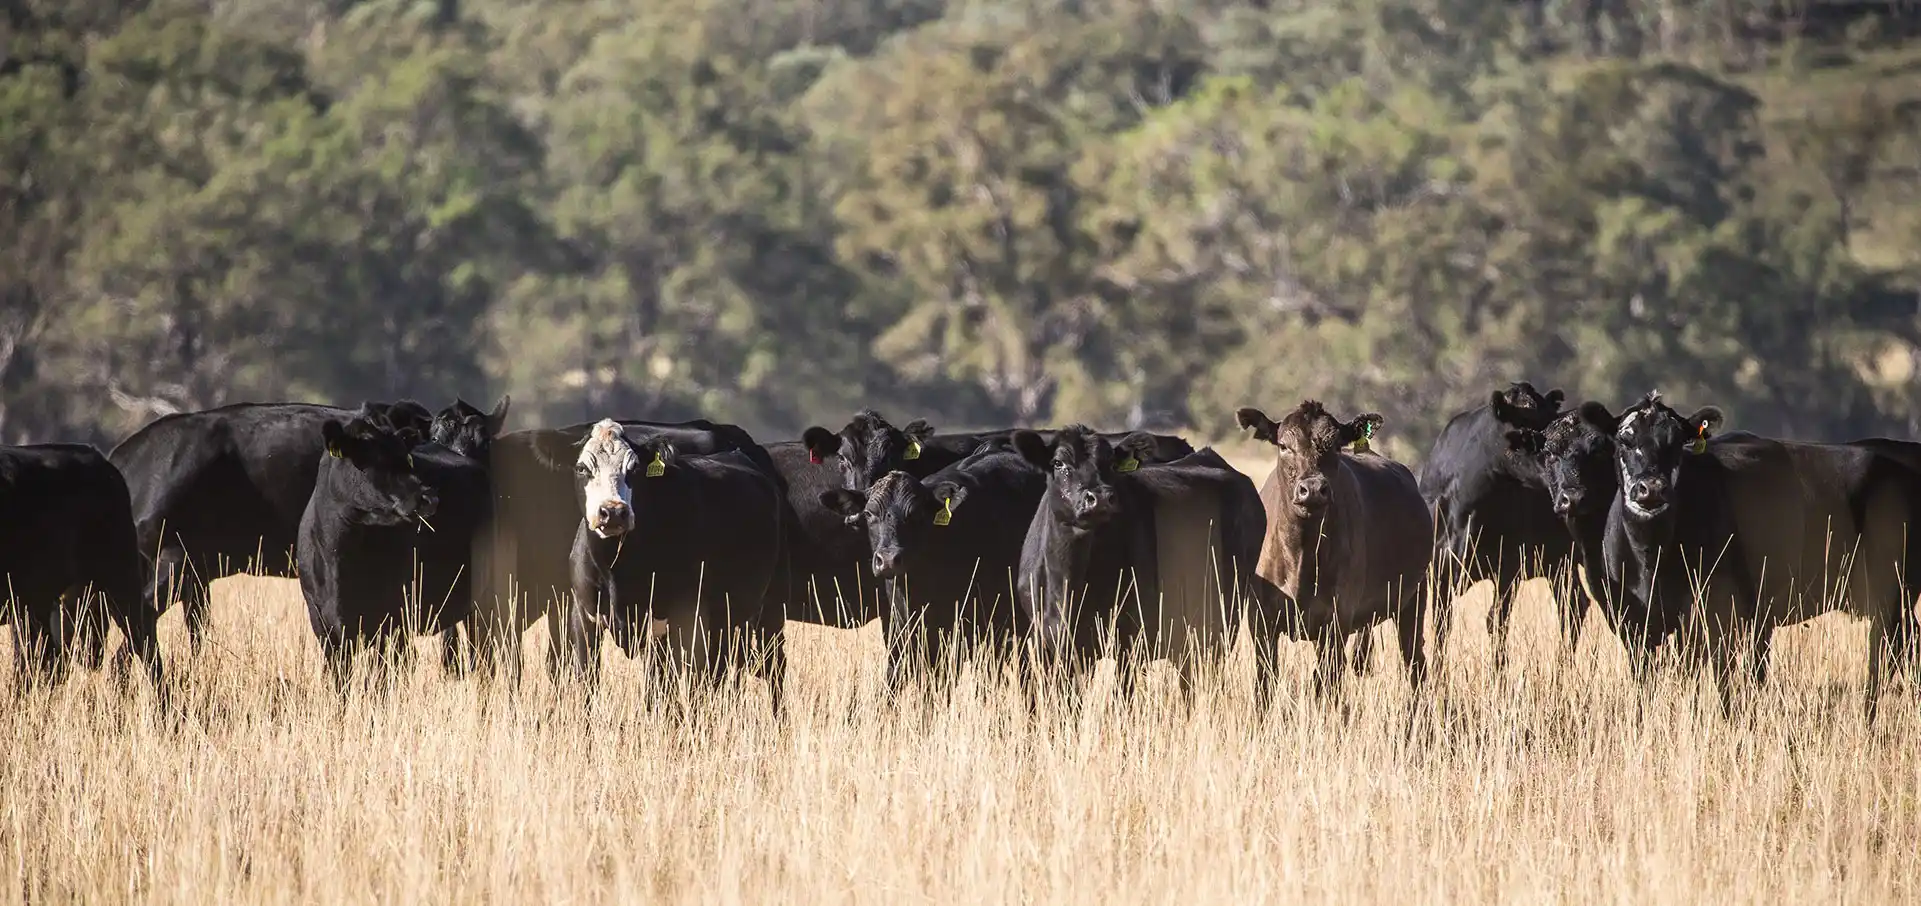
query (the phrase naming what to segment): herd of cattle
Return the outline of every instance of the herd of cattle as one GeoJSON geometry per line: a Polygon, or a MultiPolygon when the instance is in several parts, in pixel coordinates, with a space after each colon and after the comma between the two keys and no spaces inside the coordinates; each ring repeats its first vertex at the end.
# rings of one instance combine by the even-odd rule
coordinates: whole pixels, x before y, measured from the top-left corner
{"type": "Polygon", "coordinates": [[[1590,598],[1623,643],[1638,678],[1664,644],[1713,669],[1725,707],[1742,663],[1756,682],[1765,678],[1773,629],[1838,609],[1870,620],[1868,713],[1887,667],[1912,661],[1915,593],[1905,581],[1918,552],[1908,525],[1921,515],[1921,443],[1880,439],[1830,445],[1718,432],[1723,416],[1712,406],[1684,416],[1651,392],[1617,415],[1595,401],[1564,411],[1564,394],[1517,382],[1448,422],[1417,476],[1369,447],[1384,419],[1370,412],[1345,420],[1311,400],[1277,418],[1241,408],[1237,422],[1274,448],[1274,470],[1261,489],[1212,450],[1174,436],[1065,429],[937,433],[923,420],[899,426],[866,409],[837,431],[812,426],[796,441],[763,445],[733,424],[617,421],[502,433],[509,400],[488,413],[461,400],[435,414],[411,400],[346,409],[304,404],[243,404],[158,418],[104,456],[87,445],[0,446],[0,563],[23,681],[103,664],[109,622],[126,637],[113,661],[163,682],[156,618],[178,599],[196,652],[207,636],[208,583],[244,569],[297,574],[330,675],[344,684],[356,651],[375,646],[390,665],[419,633],[440,633],[447,671],[519,671],[520,634],[544,616],[551,632],[550,668],[592,679],[605,633],[629,656],[715,680],[737,670],[764,677],[781,708],[787,620],[847,628],[884,621],[889,688],[965,649],[1024,654],[1018,662],[1084,672],[1102,653],[1119,653],[1124,690],[1139,657],[1170,658],[1183,672],[1196,652],[1220,652],[1246,627],[1254,643],[1258,699],[1268,701],[1282,638],[1315,642],[1321,690],[1367,662],[1372,626],[1392,620],[1409,680],[1418,691],[1428,671],[1424,625],[1434,603],[1436,662],[1445,649],[1452,594],[1483,578],[1496,587],[1487,622],[1500,668],[1515,588],[1527,576],[1554,577],[1566,648],[1573,650],[1590,598]]]}

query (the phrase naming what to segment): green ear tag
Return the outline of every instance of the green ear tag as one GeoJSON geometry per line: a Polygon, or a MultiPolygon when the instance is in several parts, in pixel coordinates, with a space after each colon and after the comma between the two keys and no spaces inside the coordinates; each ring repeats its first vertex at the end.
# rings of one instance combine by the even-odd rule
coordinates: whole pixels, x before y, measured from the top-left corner
{"type": "Polygon", "coordinates": [[[1352,445],[1352,451],[1355,453],[1365,453],[1370,452],[1370,441],[1373,430],[1373,423],[1370,421],[1363,424],[1361,438],[1357,439],[1352,445]]]}
{"type": "Polygon", "coordinates": [[[1707,443],[1706,430],[1706,424],[1704,423],[1699,427],[1696,439],[1692,442],[1691,449],[1694,454],[1701,454],[1705,452],[1707,443]]]}
{"type": "Polygon", "coordinates": [[[649,478],[655,478],[663,476],[665,471],[665,467],[661,452],[657,451],[655,457],[649,464],[646,469],[645,475],[649,478]]]}
{"type": "Polygon", "coordinates": [[[951,523],[952,507],[952,498],[947,498],[943,500],[943,507],[942,511],[936,514],[933,520],[934,525],[939,526],[946,526],[951,523]]]}
{"type": "Polygon", "coordinates": [[[1138,470],[1140,464],[1140,460],[1130,456],[1122,459],[1116,464],[1116,471],[1120,473],[1130,473],[1138,470]]]}
{"type": "Polygon", "coordinates": [[[919,442],[910,440],[907,446],[904,459],[910,461],[920,459],[923,448],[919,442]]]}

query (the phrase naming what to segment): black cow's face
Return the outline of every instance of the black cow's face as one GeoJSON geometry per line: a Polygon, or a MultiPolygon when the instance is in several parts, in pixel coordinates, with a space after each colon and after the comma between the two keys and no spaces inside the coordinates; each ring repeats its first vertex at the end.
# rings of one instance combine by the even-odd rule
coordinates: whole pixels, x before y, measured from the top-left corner
{"type": "Polygon", "coordinates": [[[1609,506],[1617,488],[1614,433],[1619,422],[1598,403],[1587,403],[1580,410],[1559,416],[1543,430],[1513,429],[1506,434],[1510,447],[1519,455],[1531,456],[1538,465],[1555,513],[1563,518],[1589,514],[1609,506]]]}
{"type": "Polygon", "coordinates": [[[1630,516],[1641,519],[1655,518],[1666,512],[1676,492],[1682,464],[1687,456],[1705,449],[1705,441],[1722,423],[1723,415],[1717,407],[1708,406],[1685,418],[1661,402],[1658,392],[1651,393],[1621,414],[1615,433],[1615,456],[1623,498],[1630,516]]]}
{"type": "Polygon", "coordinates": [[[1490,410],[1499,422],[1516,428],[1539,431],[1544,429],[1561,414],[1560,407],[1565,397],[1562,390],[1554,389],[1542,395],[1529,382],[1512,382],[1506,391],[1493,391],[1490,397],[1490,410]]]}
{"type": "Polygon", "coordinates": [[[1043,503],[1072,528],[1088,531],[1109,521],[1120,511],[1120,500],[1113,484],[1117,473],[1135,470],[1146,455],[1154,449],[1154,438],[1144,433],[1131,434],[1115,445],[1083,425],[1071,425],[1058,431],[1051,446],[1036,432],[1021,430],[1012,435],[1013,445],[1022,457],[1048,475],[1048,489],[1043,503]]]}
{"type": "Polygon", "coordinates": [[[922,446],[932,437],[935,429],[924,420],[918,419],[898,429],[873,410],[861,410],[838,435],[818,426],[808,428],[802,435],[813,462],[834,461],[842,474],[842,488],[863,494],[885,475],[902,468],[905,463],[919,458],[922,446]]]}
{"type": "Polygon", "coordinates": [[[415,471],[411,452],[420,440],[411,429],[399,430],[373,407],[363,407],[362,411],[344,423],[332,419],[322,424],[322,432],[328,454],[344,460],[360,472],[371,492],[370,498],[357,501],[366,520],[372,524],[400,524],[432,516],[437,504],[436,496],[415,471]]]}
{"type": "Polygon", "coordinates": [[[1277,446],[1275,476],[1284,496],[1303,519],[1323,515],[1332,498],[1331,478],[1340,467],[1341,448],[1369,439],[1385,420],[1377,413],[1365,413],[1346,423],[1341,422],[1316,401],[1308,400],[1277,422],[1257,409],[1245,408],[1237,411],[1237,419],[1243,428],[1253,427],[1256,438],[1277,446]]]}
{"type": "Polygon", "coordinates": [[[431,440],[463,456],[479,460],[485,459],[494,438],[498,436],[504,424],[510,403],[510,397],[503,395],[492,414],[485,412],[461,399],[434,416],[430,428],[431,440]]]}
{"type": "Polygon", "coordinates": [[[967,488],[955,482],[944,481],[932,489],[902,470],[882,475],[865,494],[844,489],[824,493],[821,497],[823,505],[845,517],[847,524],[864,530],[869,542],[874,575],[882,579],[895,577],[929,544],[938,543],[936,533],[942,531],[967,496],[967,488]]]}

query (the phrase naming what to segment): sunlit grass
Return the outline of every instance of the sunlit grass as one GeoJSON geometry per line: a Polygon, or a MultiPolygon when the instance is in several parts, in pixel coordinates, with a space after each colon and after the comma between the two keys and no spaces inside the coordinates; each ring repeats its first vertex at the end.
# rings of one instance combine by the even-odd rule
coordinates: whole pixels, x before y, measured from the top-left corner
{"type": "Polygon", "coordinates": [[[1190,712],[1161,673],[1130,706],[1102,694],[1080,713],[1048,701],[1034,714],[1004,673],[968,671],[950,701],[912,692],[893,710],[879,705],[881,654],[878,632],[794,628],[787,723],[771,718],[763,685],[753,680],[683,723],[643,707],[638,667],[609,651],[602,694],[591,702],[545,678],[543,628],[528,634],[528,675],[518,692],[442,677],[431,639],[397,689],[338,700],[325,679],[294,583],[241,577],[216,584],[212,647],[193,660],[177,612],[163,620],[163,641],[180,684],[177,724],[157,719],[144,688],[123,701],[105,675],[11,698],[0,729],[0,846],[7,902],[823,902],[1490,902],[1886,902],[1921,893],[1921,726],[1911,685],[1896,683],[1872,729],[1859,718],[1864,626],[1835,616],[1781,632],[1772,681],[1748,720],[1724,721],[1709,683],[1665,678],[1644,699],[1598,616],[1565,668],[1542,584],[1531,584],[1516,613],[1509,674],[1489,675],[1484,586],[1463,600],[1432,708],[1414,717],[1390,632],[1344,706],[1310,697],[1308,647],[1289,648],[1278,706],[1263,720],[1252,712],[1244,657],[1201,681],[1190,712]]]}

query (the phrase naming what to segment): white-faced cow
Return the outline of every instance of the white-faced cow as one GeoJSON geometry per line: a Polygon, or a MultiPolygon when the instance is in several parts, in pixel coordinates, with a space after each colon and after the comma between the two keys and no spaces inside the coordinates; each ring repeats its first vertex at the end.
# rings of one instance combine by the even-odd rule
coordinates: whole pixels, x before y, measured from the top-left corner
{"type": "Polygon", "coordinates": [[[345,691],[353,655],[371,643],[381,650],[385,667],[393,667],[408,651],[411,632],[441,632],[472,615],[471,548],[473,533],[485,520],[492,496],[485,463],[432,442],[422,444],[414,431],[397,428],[379,411],[368,407],[345,421],[327,420],[319,428],[325,452],[297,533],[296,557],[311,624],[338,688],[345,691]]]}
{"type": "Polygon", "coordinates": [[[1238,424],[1276,447],[1276,467],[1261,491],[1268,529],[1260,557],[1260,575],[1289,594],[1300,612],[1295,635],[1314,639],[1319,653],[1316,687],[1324,692],[1340,681],[1346,636],[1393,618],[1411,684],[1418,690],[1427,674],[1423,638],[1427,596],[1426,575],[1434,542],[1431,517],[1410,470],[1365,448],[1384,419],[1370,412],[1343,423],[1316,401],[1309,399],[1278,421],[1251,407],[1237,410],[1238,424]],[[1342,452],[1350,444],[1363,448],[1355,453],[1342,452]]]}
{"type": "MultiPolygon", "coordinates": [[[[630,657],[639,656],[653,640],[661,680],[689,667],[699,681],[718,681],[728,668],[752,670],[769,681],[775,713],[780,712],[785,669],[783,610],[766,599],[781,559],[783,493],[775,479],[750,457],[740,451],[683,456],[671,441],[659,436],[631,439],[621,424],[610,419],[592,426],[576,462],[581,512],[571,558],[576,620],[603,626],[630,657]]],[[[574,638],[591,641],[574,654],[591,679],[598,669],[598,632],[577,632],[574,638]]]]}
{"type": "Polygon", "coordinates": [[[1492,392],[1487,404],[1456,415],[1443,429],[1421,467],[1419,489],[1435,515],[1435,577],[1437,586],[1435,656],[1437,663],[1445,656],[1453,595],[1483,578],[1493,583],[1493,603],[1486,617],[1497,671],[1506,668],[1509,619],[1521,581],[1533,576],[1551,579],[1560,612],[1564,657],[1576,648],[1587,602],[1571,582],[1573,544],[1535,471],[1508,454],[1507,433],[1514,429],[1540,431],[1558,416],[1564,394],[1558,388],[1542,394],[1526,381],[1492,392]]]}
{"type": "Polygon", "coordinates": [[[0,621],[14,624],[16,671],[23,685],[41,679],[59,679],[75,658],[91,669],[101,665],[107,621],[117,625],[159,689],[163,671],[156,639],[157,610],[142,592],[142,563],[134,532],[129,492],[121,475],[97,449],[86,445],[48,444],[27,446],[0,446],[0,621]]]}
{"type": "Polygon", "coordinates": [[[1275,631],[1289,608],[1278,590],[1255,574],[1264,519],[1253,483],[1209,448],[1165,465],[1142,463],[1156,443],[1148,434],[1133,435],[1116,444],[1082,426],[1069,426],[1056,433],[1051,443],[1035,432],[1016,432],[1011,441],[1020,454],[1047,474],[1047,487],[1026,531],[1017,590],[1040,654],[1048,662],[1083,675],[1103,649],[1103,636],[1110,633],[1123,695],[1132,693],[1136,641],[1146,642],[1148,656],[1172,658],[1188,690],[1187,658],[1231,646],[1243,616],[1250,617],[1257,651],[1257,699],[1264,705],[1272,692],[1275,631]]]}
{"type": "MultiPolygon", "coordinates": [[[[598,626],[573,619],[571,558],[575,533],[583,517],[576,478],[577,459],[594,423],[583,423],[564,427],[515,431],[496,438],[489,457],[494,489],[492,517],[475,538],[476,612],[468,627],[488,675],[500,667],[517,679],[521,665],[521,634],[544,615],[549,628],[549,671],[560,671],[569,651],[589,640],[572,638],[575,631],[599,632],[598,626]]],[[[671,442],[682,457],[739,451],[778,479],[767,451],[739,426],[702,420],[668,424],[624,419],[620,423],[630,441],[658,438],[671,442]]]]}
{"type": "Polygon", "coordinates": [[[1906,586],[1915,481],[1909,469],[1865,446],[1777,441],[1742,433],[1711,437],[1724,419],[1720,410],[1709,406],[1684,417],[1651,393],[1614,419],[1599,404],[1585,404],[1580,412],[1592,425],[1615,434],[1615,465],[1620,477],[1604,545],[1607,568],[1646,625],[1645,639],[1680,631],[1693,650],[1709,657],[1725,711],[1732,707],[1732,680],[1743,653],[1754,683],[1765,681],[1773,630],[1839,609],[1870,620],[1868,712],[1872,717],[1887,656],[1886,637],[1910,598],[1906,586]]]}

